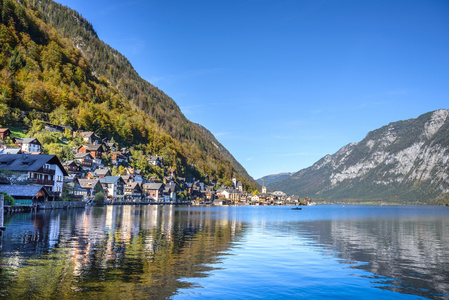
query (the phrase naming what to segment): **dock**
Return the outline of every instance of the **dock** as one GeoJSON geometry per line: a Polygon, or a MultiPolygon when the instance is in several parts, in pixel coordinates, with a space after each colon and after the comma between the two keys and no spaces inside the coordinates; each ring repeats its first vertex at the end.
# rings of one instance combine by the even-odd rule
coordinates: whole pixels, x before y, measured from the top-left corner
{"type": "Polygon", "coordinates": [[[4,224],[4,195],[2,194],[0,194],[0,237],[5,229],[4,224]]]}

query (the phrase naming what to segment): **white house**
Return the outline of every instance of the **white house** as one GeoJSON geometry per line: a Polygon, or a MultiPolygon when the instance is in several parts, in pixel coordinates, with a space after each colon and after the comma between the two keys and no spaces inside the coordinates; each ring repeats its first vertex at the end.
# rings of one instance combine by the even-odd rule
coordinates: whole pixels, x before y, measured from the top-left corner
{"type": "Polygon", "coordinates": [[[63,177],[68,175],[58,158],[54,155],[45,155],[41,154],[37,155],[23,154],[6,154],[0,156],[0,170],[7,170],[15,172],[21,177],[35,184],[44,185],[49,192],[51,197],[60,197],[62,193],[63,183],[63,177]]]}
{"type": "Polygon", "coordinates": [[[119,200],[123,200],[124,196],[125,183],[121,177],[119,176],[106,176],[103,178],[99,178],[100,181],[103,187],[103,188],[107,194],[107,196],[111,201],[112,199],[119,200]]]}
{"type": "Polygon", "coordinates": [[[25,138],[21,139],[16,139],[16,144],[17,144],[21,147],[21,151],[27,153],[41,153],[43,149],[42,146],[39,141],[35,138],[25,138]]]}

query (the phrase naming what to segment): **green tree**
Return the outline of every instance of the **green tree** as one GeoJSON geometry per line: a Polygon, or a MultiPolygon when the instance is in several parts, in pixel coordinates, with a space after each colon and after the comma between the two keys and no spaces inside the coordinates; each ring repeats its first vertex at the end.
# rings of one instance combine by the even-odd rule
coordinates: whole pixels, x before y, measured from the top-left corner
{"type": "Polygon", "coordinates": [[[8,194],[4,192],[0,192],[0,194],[3,194],[4,196],[4,202],[5,200],[4,204],[6,205],[10,205],[11,206],[15,204],[15,201],[13,197],[12,197],[8,194]]]}
{"type": "Polygon", "coordinates": [[[104,204],[105,196],[103,192],[101,191],[97,192],[94,196],[94,204],[97,205],[102,205],[104,204]]]}
{"type": "Polygon", "coordinates": [[[72,187],[65,184],[64,183],[62,193],[62,197],[63,201],[69,201],[73,200],[74,196],[73,193],[73,189],[72,187]]]}

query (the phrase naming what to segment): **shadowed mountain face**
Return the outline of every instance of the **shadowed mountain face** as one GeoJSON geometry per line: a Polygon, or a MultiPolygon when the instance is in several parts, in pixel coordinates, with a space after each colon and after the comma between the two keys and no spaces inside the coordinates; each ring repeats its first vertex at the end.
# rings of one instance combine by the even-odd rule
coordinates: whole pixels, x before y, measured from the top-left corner
{"type": "Polygon", "coordinates": [[[265,184],[267,185],[278,182],[290,177],[293,173],[289,172],[285,173],[283,173],[267,175],[263,177],[256,180],[258,183],[262,185],[264,180],[265,180],[265,184]]]}
{"type": "Polygon", "coordinates": [[[360,142],[346,145],[333,155],[327,155],[310,167],[302,170],[282,181],[269,185],[269,189],[281,190],[291,194],[302,194],[315,198],[330,200],[353,199],[373,199],[403,203],[418,203],[434,204],[445,202],[449,191],[449,110],[443,109],[427,113],[417,118],[403,121],[394,122],[371,132],[360,142]]]}

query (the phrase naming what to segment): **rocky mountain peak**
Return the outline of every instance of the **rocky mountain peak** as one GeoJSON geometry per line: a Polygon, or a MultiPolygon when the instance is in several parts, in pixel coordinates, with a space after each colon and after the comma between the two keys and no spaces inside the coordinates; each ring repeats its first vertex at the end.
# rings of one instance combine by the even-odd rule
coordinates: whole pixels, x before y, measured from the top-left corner
{"type": "Polygon", "coordinates": [[[441,109],[423,115],[417,118],[392,123],[371,132],[360,143],[352,143],[345,146],[332,155],[327,155],[309,168],[300,171],[288,178],[269,187],[293,194],[301,194],[328,199],[379,199],[409,202],[414,201],[429,203],[442,200],[449,191],[449,122],[448,118],[449,110],[441,109]]]}

